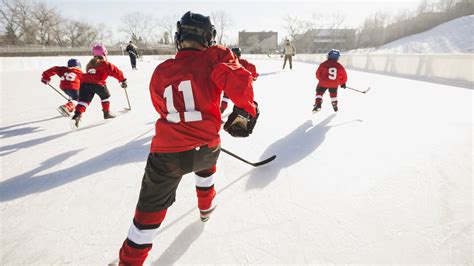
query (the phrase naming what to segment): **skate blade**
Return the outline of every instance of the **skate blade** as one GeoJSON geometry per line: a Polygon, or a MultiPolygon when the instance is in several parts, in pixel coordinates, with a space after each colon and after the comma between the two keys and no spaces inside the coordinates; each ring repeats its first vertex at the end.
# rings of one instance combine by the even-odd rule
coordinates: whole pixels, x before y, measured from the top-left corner
{"type": "Polygon", "coordinates": [[[202,222],[206,222],[210,219],[210,215],[212,214],[216,207],[216,205],[211,208],[211,209],[203,211],[200,210],[200,219],[202,222]]]}
{"type": "Polygon", "coordinates": [[[56,108],[56,110],[64,117],[69,117],[70,115],[70,114],[60,107],[56,108]]]}
{"type": "Polygon", "coordinates": [[[70,121],[71,130],[73,131],[76,131],[79,127],[80,126],[76,125],[76,120],[73,119],[71,120],[70,121]]]}

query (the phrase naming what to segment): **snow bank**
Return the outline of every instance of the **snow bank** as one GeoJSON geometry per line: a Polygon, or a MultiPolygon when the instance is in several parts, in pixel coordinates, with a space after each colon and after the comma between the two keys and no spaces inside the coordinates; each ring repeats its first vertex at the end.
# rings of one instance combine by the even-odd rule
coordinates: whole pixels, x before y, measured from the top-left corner
{"type": "Polygon", "coordinates": [[[396,54],[403,53],[407,54],[419,53],[426,54],[439,53],[443,54],[446,53],[450,54],[457,53],[474,53],[474,15],[462,17],[439,25],[427,31],[400,39],[389,43],[377,48],[363,49],[355,50],[351,52],[364,53],[392,53],[396,54]]]}

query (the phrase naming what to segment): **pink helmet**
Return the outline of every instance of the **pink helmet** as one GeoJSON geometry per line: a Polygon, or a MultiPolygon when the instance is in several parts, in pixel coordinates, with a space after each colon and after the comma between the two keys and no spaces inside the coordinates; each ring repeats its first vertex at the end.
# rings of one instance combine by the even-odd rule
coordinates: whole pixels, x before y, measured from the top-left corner
{"type": "Polygon", "coordinates": [[[107,56],[107,48],[106,50],[105,46],[98,44],[97,44],[93,47],[92,52],[93,56],[107,56]]]}

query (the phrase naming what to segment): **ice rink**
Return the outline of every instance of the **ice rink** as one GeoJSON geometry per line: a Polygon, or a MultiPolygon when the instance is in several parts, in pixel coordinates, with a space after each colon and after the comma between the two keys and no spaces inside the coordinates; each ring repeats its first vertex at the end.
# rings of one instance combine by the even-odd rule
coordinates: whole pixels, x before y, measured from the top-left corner
{"type": "MultiPolygon", "coordinates": [[[[292,70],[281,70],[282,60],[252,60],[261,76],[254,84],[255,98],[260,104],[261,115],[253,134],[247,139],[236,139],[222,131],[222,146],[250,161],[257,161],[276,154],[277,158],[268,165],[254,168],[222,153],[219,160],[216,182],[218,206],[208,223],[199,222],[193,175],[184,177],[178,190],[177,201],[171,208],[156,237],[147,263],[152,265],[189,264],[303,264],[334,263],[473,264],[473,247],[472,108],[473,91],[464,88],[348,70],[348,86],[362,90],[372,88],[367,94],[339,89],[339,113],[333,113],[328,93],[324,94],[323,111],[311,114],[317,81],[314,74],[318,65],[295,62],[292,70]]],[[[132,111],[104,124],[99,99],[95,98],[84,115],[83,128],[72,133],[67,120],[54,109],[65,101],[50,88],[40,83],[41,72],[54,65],[64,65],[68,58],[18,58],[17,63],[1,58],[0,157],[1,265],[41,264],[85,264],[104,265],[114,260],[131,224],[157,114],[151,104],[148,87],[152,71],[160,61],[152,56],[138,62],[138,71],[131,71],[127,57],[112,57],[110,61],[123,69],[128,80],[132,111]]],[[[108,79],[111,96],[111,110],[118,112],[127,106],[125,95],[116,80],[108,79]]],[[[56,76],[51,83],[56,87],[60,81],[56,76]]],[[[84,67],[89,57],[80,57],[84,67]]]]}

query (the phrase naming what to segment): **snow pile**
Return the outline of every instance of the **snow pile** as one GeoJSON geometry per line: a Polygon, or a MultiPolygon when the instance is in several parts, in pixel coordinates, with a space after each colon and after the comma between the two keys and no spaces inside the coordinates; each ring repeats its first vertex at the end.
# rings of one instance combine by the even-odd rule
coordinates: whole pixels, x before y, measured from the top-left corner
{"type": "Polygon", "coordinates": [[[417,34],[405,37],[376,48],[355,50],[352,52],[390,53],[392,54],[401,53],[421,53],[425,54],[434,53],[474,53],[474,15],[462,17],[439,25],[430,30],[417,34]]]}

